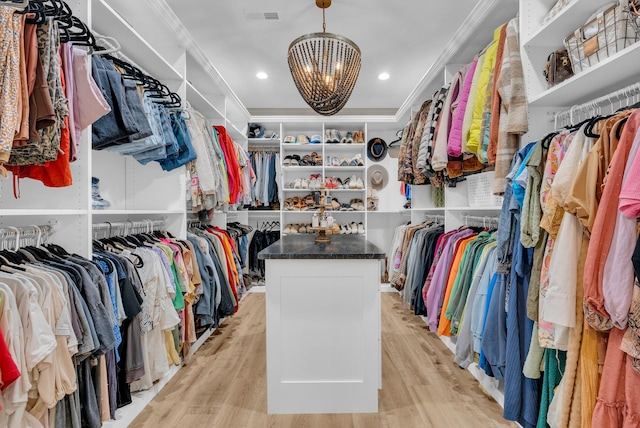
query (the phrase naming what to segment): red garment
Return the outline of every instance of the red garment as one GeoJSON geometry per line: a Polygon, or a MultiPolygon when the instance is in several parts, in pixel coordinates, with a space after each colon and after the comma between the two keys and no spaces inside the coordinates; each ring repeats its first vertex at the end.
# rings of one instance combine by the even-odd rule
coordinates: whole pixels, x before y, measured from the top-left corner
{"type": "Polygon", "coordinates": [[[21,374],[7,346],[2,332],[0,330],[0,389],[4,390],[19,378],[21,374]]]}
{"type": "Polygon", "coordinates": [[[218,140],[224,155],[227,172],[229,187],[230,196],[229,204],[235,204],[240,201],[242,190],[242,185],[240,169],[236,151],[231,137],[227,134],[226,129],[222,126],[213,126],[218,133],[218,140]]]}

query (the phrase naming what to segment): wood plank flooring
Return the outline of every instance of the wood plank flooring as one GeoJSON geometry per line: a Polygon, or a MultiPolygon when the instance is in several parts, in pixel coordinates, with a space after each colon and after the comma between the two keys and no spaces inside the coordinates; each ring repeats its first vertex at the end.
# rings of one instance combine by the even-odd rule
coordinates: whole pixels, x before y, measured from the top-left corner
{"type": "Polygon", "coordinates": [[[438,338],[432,334],[421,320],[405,308],[398,295],[391,293],[382,293],[383,388],[379,393],[379,414],[295,415],[267,415],[265,312],[265,294],[251,293],[242,301],[239,312],[224,323],[200,349],[189,364],[183,368],[137,418],[131,426],[137,428],[190,427],[351,428],[385,428],[516,427],[502,418],[502,409],[493,399],[484,393],[470,373],[454,364],[452,354],[438,338]]]}

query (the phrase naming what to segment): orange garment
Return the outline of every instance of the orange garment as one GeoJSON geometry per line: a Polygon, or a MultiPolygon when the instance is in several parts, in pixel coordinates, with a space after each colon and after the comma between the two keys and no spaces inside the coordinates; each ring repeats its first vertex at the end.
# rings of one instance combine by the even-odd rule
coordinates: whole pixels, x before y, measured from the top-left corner
{"type": "Polygon", "coordinates": [[[497,85],[502,68],[508,23],[501,28],[501,30],[493,75],[490,119],[489,130],[489,142],[487,152],[487,156],[490,164],[494,164],[496,160],[500,118],[501,98],[498,89],[498,83],[497,85]]]}
{"type": "Polygon", "coordinates": [[[213,234],[221,243],[225,254],[225,260],[226,268],[228,273],[229,281],[234,298],[234,314],[238,309],[238,297],[237,284],[239,284],[239,278],[237,270],[235,264],[231,247],[225,235],[220,233],[214,229],[208,229],[209,233],[213,234]]]}
{"type": "Polygon", "coordinates": [[[575,215],[589,232],[592,230],[602,193],[602,183],[614,151],[617,146],[617,139],[613,130],[619,121],[631,113],[626,111],[603,121],[597,124],[596,132],[600,134],[600,138],[595,143],[578,171],[570,193],[564,205],[566,211],[575,215]]]}
{"type": "MultiPolygon", "coordinates": [[[[599,330],[611,328],[611,321],[604,306],[603,283],[603,278],[605,263],[610,249],[615,227],[618,208],[618,200],[622,184],[625,168],[631,147],[636,134],[640,128],[640,110],[636,110],[629,117],[622,131],[621,136],[607,170],[607,174],[603,182],[604,188],[595,219],[584,271],[585,303],[585,315],[591,326],[599,330]]],[[[618,126],[614,126],[613,134],[618,126]]]]}
{"type": "Polygon", "coordinates": [[[455,250],[455,254],[447,279],[447,283],[440,315],[438,327],[438,335],[445,336],[451,336],[451,320],[446,317],[446,309],[448,305],[455,280],[459,270],[460,264],[466,248],[468,244],[475,240],[477,234],[473,234],[458,242],[455,250]]]}
{"type": "Polygon", "coordinates": [[[593,413],[592,426],[599,428],[614,428],[621,427],[625,428],[640,427],[640,374],[632,368],[632,358],[620,349],[624,331],[613,327],[609,336],[604,367],[596,406],[593,413]]]}

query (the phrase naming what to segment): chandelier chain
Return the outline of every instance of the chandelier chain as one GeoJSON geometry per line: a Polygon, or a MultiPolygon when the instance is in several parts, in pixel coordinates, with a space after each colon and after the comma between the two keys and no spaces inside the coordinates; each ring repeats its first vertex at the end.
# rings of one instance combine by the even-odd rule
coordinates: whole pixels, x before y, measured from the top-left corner
{"type": "Polygon", "coordinates": [[[325,15],[325,8],[322,8],[323,20],[323,32],[326,32],[326,28],[325,15]]]}

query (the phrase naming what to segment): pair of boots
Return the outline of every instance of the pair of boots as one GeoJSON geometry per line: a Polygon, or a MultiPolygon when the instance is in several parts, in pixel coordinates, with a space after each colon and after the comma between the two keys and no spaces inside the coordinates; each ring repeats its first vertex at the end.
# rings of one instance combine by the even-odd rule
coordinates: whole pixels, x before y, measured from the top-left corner
{"type": "Polygon", "coordinates": [[[95,177],[92,177],[92,207],[94,210],[103,209],[110,206],[110,203],[102,198],[99,193],[99,179],[95,177]]]}

